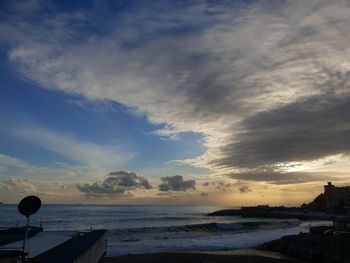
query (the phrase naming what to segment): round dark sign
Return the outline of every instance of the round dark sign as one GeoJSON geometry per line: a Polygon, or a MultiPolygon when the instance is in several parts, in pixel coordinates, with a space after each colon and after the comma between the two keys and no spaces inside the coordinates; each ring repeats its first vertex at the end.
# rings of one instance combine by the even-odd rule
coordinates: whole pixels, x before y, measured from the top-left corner
{"type": "Polygon", "coordinates": [[[26,216],[27,217],[28,217],[33,214],[34,214],[40,209],[41,205],[41,201],[39,197],[35,196],[28,196],[23,199],[20,202],[18,206],[18,210],[21,214],[26,216]]]}

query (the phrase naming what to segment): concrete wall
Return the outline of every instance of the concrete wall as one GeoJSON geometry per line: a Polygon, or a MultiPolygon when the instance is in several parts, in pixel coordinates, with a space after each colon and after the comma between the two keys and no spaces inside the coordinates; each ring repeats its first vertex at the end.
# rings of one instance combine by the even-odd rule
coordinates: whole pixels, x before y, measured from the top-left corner
{"type": "Polygon", "coordinates": [[[94,244],[94,245],[78,258],[73,262],[75,263],[98,263],[104,255],[106,253],[107,241],[107,235],[105,232],[94,244]]]}

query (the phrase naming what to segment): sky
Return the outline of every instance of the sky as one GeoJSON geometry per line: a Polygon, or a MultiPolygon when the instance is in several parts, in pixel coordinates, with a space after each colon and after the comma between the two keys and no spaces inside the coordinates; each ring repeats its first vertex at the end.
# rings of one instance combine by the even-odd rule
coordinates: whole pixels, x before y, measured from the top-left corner
{"type": "Polygon", "coordinates": [[[14,203],[27,195],[37,194],[46,203],[119,204],[187,204],[230,206],[266,204],[291,206],[309,202],[321,192],[326,182],[331,181],[336,185],[349,185],[350,158],[350,2],[346,0],[284,1],[219,0],[201,1],[193,0],[177,1],[95,0],[87,1],[1,0],[0,8],[0,201],[14,203]]]}

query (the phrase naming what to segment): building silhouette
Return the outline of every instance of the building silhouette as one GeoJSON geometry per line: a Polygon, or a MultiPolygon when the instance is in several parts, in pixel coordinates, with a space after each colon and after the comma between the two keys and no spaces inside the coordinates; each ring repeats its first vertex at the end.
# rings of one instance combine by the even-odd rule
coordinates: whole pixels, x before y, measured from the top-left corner
{"type": "Polygon", "coordinates": [[[324,191],[325,205],[327,210],[331,211],[339,209],[341,210],[345,210],[349,211],[350,209],[350,186],[343,187],[339,187],[335,186],[330,182],[328,182],[324,187],[324,191]]]}

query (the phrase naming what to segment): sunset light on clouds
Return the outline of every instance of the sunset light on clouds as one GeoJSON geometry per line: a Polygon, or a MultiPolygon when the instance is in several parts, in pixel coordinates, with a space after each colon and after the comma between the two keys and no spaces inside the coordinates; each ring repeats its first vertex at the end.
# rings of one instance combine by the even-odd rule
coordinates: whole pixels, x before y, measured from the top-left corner
{"type": "Polygon", "coordinates": [[[298,205],[313,200],[328,180],[340,185],[349,184],[350,120],[350,2],[346,0],[332,1],[134,1],[33,1],[2,1],[0,5],[0,202],[18,202],[24,194],[39,194],[46,203],[163,204],[215,204],[235,206],[265,203],[276,205],[298,205]]]}

